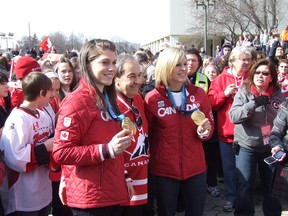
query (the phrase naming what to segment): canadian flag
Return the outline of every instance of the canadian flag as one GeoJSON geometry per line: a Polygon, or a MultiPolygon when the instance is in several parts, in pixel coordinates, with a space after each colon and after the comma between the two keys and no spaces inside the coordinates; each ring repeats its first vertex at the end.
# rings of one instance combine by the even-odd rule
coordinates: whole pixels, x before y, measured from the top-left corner
{"type": "Polygon", "coordinates": [[[40,46],[44,52],[47,52],[50,48],[52,45],[51,41],[49,36],[48,36],[41,42],[40,46]]]}

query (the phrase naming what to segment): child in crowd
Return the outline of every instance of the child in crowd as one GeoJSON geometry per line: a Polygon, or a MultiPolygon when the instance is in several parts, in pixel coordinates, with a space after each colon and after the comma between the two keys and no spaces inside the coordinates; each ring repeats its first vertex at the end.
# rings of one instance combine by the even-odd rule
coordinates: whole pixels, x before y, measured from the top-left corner
{"type": "Polygon", "coordinates": [[[48,216],[50,211],[50,205],[52,197],[52,191],[51,182],[48,176],[49,171],[47,166],[50,160],[49,154],[52,150],[53,138],[48,139],[51,134],[50,123],[46,114],[38,108],[46,106],[50,100],[51,90],[51,81],[48,77],[41,73],[31,72],[22,80],[22,87],[24,94],[24,101],[21,105],[14,108],[8,118],[5,124],[1,141],[1,148],[4,152],[4,160],[7,166],[7,172],[1,190],[1,197],[5,215],[35,215],[48,216]]]}
{"type": "Polygon", "coordinates": [[[11,94],[11,110],[22,103],[24,99],[24,94],[22,88],[22,82],[23,78],[31,72],[37,72],[35,71],[41,72],[42,70],[40,66],[36,60],[31,57],[27,56],[23,56],[18,59],[15,65],[15,70],[17,81],[15,82],[9,82],[9,90],[11,94]]]}
{"type": "MultiPolygon", "coordinates": [[[[52,215],[55,216],[68,216],[73,215],[71,211],[68,207],[63,205],[60,200],[58,193],[59,193],[59,187],[61,176],[61,166],[57,163],[51,157],[50,166],[50,171],[49,176],[52,181],[52,215]]],[[[43,107],[44,112],[46,113],[49,119],[50,123],[51,133],[51,137],[53,136],[54,137],[55,128],[56,124],[56,115],[59,109],[59,107],[57,103],[53,103],[54,99],[59,96],[60,82],[59,77],[57,73],[51,70],[48,70],[43,73],[51,80],[52,84],[51,92],[50,101],[47,105],[48,106],[43,107]]]]}

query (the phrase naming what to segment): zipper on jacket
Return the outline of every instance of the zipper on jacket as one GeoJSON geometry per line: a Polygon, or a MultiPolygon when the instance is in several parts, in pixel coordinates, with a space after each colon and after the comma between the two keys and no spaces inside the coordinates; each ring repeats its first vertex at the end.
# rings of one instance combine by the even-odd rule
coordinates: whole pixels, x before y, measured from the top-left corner
{"type": "Polygon", "coordinates": [[[101,165],[99,177],[99,184],[98,188],[101,189],[102,187],[102,182],[104,170],[104,164],[102,163],[104,163],[102,160],[101,165]]]}
{"type": "Polygon", "coordinates": [[[182,131],[183,133],[182,126],[182,122],[181,120],[182,116],[180,115],[183,115],[179,113],[178,124],[181,127],[177,127],[179,128],[178,131],[178,135],[180,139],[179,146],[179,161],[180,165],[179,163],[180,169],[180,178],[183,179],[183,136],[182,131]]]}

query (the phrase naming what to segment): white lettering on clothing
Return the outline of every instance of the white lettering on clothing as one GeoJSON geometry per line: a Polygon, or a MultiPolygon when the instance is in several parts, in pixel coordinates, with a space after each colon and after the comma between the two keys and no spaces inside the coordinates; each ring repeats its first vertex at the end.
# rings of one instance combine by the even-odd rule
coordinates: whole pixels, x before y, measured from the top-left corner
{"type": "Polygon", "coordinates": [[[129,163],[125,163],[124,166],[124,167],[128,168],[126,167],[135,167],[140,166],[147,165],[149,161],[147,158],[146,160],[144,160],[136,162],[129,163]]]}
{"type": "Polygon", "coordinates": [[[160,117],[164,117],[166,115],[176,114],[176,108],[171,107],[168,107],[164,108],[159,108],[158,110],[158,114],[160,117]]]}

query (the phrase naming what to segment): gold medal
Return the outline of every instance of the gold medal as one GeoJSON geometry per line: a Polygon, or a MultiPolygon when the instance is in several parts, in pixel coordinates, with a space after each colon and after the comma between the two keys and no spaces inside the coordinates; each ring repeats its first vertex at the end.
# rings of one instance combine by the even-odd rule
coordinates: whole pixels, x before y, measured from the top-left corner
{"type": "Polygon", "coordinates": [[[128,118],[130,117],[125,117],[122,121],[122,129],[126,129],[130,130],[130,132],[129,136],[131,136],[131,137],[135,135],[136,133],[136,127],[134,123],[128,118]]]}
{"type": "Polygon", "coordinates": [[[206,118],[204,113],[199,110],[197,110],[193,112],[191,116],[192,119],[196,125],[200,125],[204,120],[206,118]]]}

